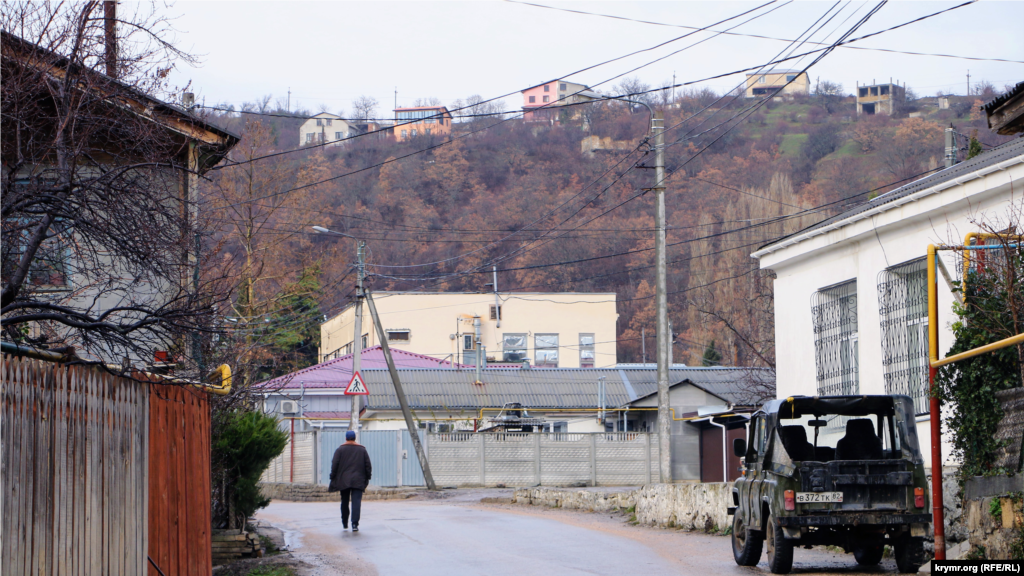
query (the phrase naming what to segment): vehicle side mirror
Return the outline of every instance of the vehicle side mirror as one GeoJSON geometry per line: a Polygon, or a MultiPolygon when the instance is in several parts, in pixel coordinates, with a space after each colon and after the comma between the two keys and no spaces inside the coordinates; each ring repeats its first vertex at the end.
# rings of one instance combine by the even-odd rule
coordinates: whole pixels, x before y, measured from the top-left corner
{"type": "Polygon", "coordinates": [[[742,438],[737,438],[733,440],[733,449],[734,455],[740,458],[745,457],[747,449],[746,440],[742,438]]]}

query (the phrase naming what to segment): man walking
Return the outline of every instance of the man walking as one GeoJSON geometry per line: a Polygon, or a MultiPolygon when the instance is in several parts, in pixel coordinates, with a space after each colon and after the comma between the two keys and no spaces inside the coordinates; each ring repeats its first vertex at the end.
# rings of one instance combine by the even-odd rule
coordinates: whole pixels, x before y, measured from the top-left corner
{"type": "Polygon", "coordinates": [[[329,491],[341,491],[341,510],[343,529],[347,529],[350,515],[349,504],[351,499],[351,516],[353,533],[358,531],[362,495],[369,483],[372,471],[370,459],[366,448],[355,441],[356,433],[350,429],[346,434],[346,442],[338,447],[333,457],[330,476],[329,491]]]}

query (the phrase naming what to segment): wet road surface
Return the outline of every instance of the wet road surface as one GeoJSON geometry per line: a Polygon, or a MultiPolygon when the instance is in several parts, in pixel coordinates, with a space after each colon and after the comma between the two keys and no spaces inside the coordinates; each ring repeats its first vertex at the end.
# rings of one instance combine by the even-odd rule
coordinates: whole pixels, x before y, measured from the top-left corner
{"type": "MultiPolygon", "coordinates": [[[[757,568],[740,568],[733,562],[729,537],[629,525],[624,516],[567,511],[507,504],[480,504],[480,498],[495,495],[484,491],[472,491],[441,500],[364,501],[360,532],[342,531],[338,503],[305,503],[275,502],[258,514],[258,519],[285,530],[287,542],[298,558],[316,567],[311,576],[402,576],[515,575],[531,574],[588,575],[694,575],[731,574],[742,575],[769,574],[764,557],[757,568]]],[[[896,571],[891,559],[872,569],[858,567],[851,556],[814,549],[796,551],[793,574],[875,574],[896,571]]]]}

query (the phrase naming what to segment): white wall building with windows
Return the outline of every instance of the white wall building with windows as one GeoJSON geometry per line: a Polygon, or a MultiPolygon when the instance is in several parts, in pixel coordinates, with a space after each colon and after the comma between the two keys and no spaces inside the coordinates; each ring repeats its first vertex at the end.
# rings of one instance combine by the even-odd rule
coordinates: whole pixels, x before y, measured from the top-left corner
{"type": "Polygon", "coordinates": [[[334,114],[324,112],[309,118],[300,126],[299,135],[299,146],[306,146],[325,143],[329,146],[341,145],[343,140],[356,134],[355,128],[348,122],[339,116],[334,114]]]}
{"type": "MultiPolygon", "coordinates": [[[[1024,139],[1018,139],[882,195],[799,232],[766,245],[754,253],[762,268],[774,270],[777,275],[774,285],[778,396],[854,394],[906,394],[914,398],[918,413],[918,432],[927,466],[931,465],[928,401],[927,289],[925,256],[928,244],[962,244],[967,233],[979,231],[976,222],[1005,223],[1012,205],[1020,209],[1024,193],[1024,139]]],[[[953,293],[939,275],[939,356],[943,357],[952,343],[953,293]]],[[[940,252],[947,270],[955,277],[958,269],[952,252],[940,252]]],[[[950,464],[948,443],[944,442],[943,453],[946,464],[950,464]]]]}

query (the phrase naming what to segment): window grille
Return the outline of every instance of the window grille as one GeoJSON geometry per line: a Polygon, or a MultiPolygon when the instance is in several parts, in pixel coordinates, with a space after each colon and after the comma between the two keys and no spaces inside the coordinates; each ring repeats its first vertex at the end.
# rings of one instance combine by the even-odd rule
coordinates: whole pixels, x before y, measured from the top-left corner
{"type": "Polygon", "coordinates": [[[586,334],[582,332],[579,336],[580,366],[582,368],[595,368],[595,335],[592,333],[586,334]]]}
{"type": "Polygon", "coordinates": [[[881,340],[886,394],[902,394],[912,397],[917,415],[929,413],[928,380],[928,365],[927,265],[925,257],[882,270],[878,276],[879,309],[881,329],[881,340]]]}
{"type": "Polygon", "coordinates": [[[819,395],[850,395],[859,393],[857,296],[856,281],[852,280],[844,283],[819,290],[812,296],[812,317],[815,346],[816,375],[819,395]]]}
{"type": "Polygon", "coordinates": [[[501,305],[490,305],[490,317],[489,315],[490,320],[501,320],[501,315],[502,309],[501,305]]]}
{"type": "Polygon", "coordinates": [[[411,339],[411,331],[407,329],[390,329],[386,331],[388,340],[390,342],[409,342],[411,339]]]}
{"type": "Polygon", "coordinates": [[[558,363],[559,342],[557,334],[537,334],[535,337],[535,365],[540,368],[558,368],[558,363]]]}
{"type": "Polygon", "coordinates": [[[503,362],[521,362],[527,359],[527,334],[505,333],[502,340],[503,346],[503,362]]]}

